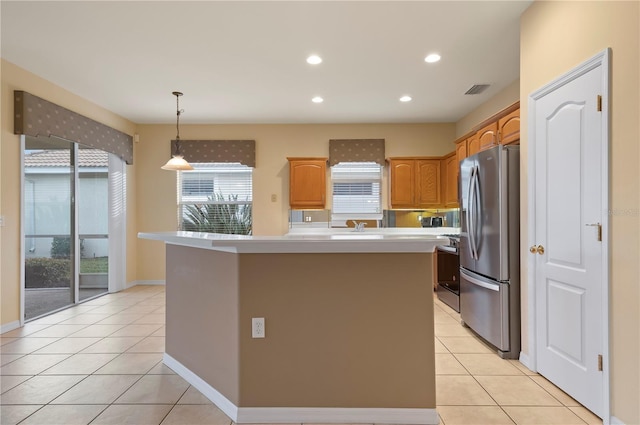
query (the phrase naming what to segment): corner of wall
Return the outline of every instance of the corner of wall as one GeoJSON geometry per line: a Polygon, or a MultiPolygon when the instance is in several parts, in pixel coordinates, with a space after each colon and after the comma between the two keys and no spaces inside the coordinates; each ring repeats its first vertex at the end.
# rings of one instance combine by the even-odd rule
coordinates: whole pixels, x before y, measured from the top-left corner
{"type": "Polygon", "coordinates": [[[456,129],[456,139],[469,132],[476,125],[505,108],[520,100],[520,79],[518,78],[511,83],[482,104],[455,123],[456,129]]]}

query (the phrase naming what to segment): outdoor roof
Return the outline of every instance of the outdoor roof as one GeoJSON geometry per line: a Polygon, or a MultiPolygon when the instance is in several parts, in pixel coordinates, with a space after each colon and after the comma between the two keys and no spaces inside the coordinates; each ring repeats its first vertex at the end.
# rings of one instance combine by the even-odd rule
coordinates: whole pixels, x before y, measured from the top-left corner
{"type": "MultiPolygon", "coordinates": [[[[25,154],[25,167],[59,167],[68,166],[70,162],[70,152],[67,150],[41,150],[25,154]]],[[[78,149],[79,167],[108,167],[108,153],[95,149],[78,149]]]]}

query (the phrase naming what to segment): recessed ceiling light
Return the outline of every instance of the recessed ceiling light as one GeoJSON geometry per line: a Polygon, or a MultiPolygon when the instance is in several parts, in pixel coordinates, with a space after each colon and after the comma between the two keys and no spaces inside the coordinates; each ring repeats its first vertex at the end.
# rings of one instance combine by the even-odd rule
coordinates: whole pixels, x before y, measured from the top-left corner
{"type": "Polygon", "coordinates": [[[412,97],[407,95],[403,96],[399,99],[402,102],[408,102],[412,100],[412,97]]]}
{"type": "Polygon", "coordinates": [[[317,103],[322,103],[324,99],[322,97],[318,96],[317,96],[313,98],[312,97],[312,102],[317,103]]]}
{"type": "Polygon", "coordinates": [[[311,55],[306,59],[307,63],[314,65],[320,64],[322,62],[322,58],[316,55],[311,55]]]}
{"type": "Polygon", "coordinates": [[[433,63],[438,62],[441,58],[441,56],[437,54],[433,53],[434,54],[430,54],[425,58],[425,62],[429,63],[433,63]]]}

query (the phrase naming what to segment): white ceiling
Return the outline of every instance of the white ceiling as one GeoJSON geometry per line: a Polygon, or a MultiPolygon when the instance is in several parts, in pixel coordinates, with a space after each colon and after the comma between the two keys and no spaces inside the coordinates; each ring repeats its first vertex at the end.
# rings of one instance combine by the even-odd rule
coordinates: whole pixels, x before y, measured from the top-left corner
{"type": "Polygon", "coordinates": [[[373,123],[455,122],[519,77],[519,17],[531,1],[350,1],[290,1],[286,2],[212,1],[106,1],[37,2],[1,1],[1,57],[136,123],[170,123],[175,121],[175,98],[170,92],[183,91],[181,123],[373,123]],[[491,84],[491,88],[479,95],[463,95],[473,84],[491,84]],[[304,61],[309,54],[319,54],[325,61],[315,67],[304,61]],[[437,51],[443,59],[435,64],[424,63],[424,56],[437,51]],[[413,96],[413,102],[399,103],[401,95],[413,96]],[[312,96],[323,96],[324,104],[311,103],[312,96]]]}

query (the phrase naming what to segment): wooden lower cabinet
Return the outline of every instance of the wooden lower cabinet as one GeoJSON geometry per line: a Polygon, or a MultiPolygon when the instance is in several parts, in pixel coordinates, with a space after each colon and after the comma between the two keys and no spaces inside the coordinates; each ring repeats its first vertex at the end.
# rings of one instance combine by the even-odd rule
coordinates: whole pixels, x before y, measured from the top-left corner
{"type": "Polygon", "coordinates": [[[290,166],[290,207],[293,209],[324,209],[326,201],[326,172],[327,158],[287,158],[290,166]]]}

